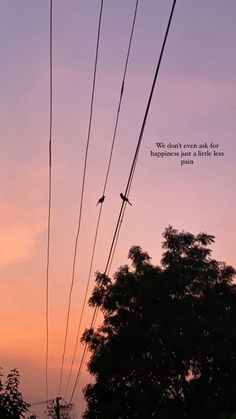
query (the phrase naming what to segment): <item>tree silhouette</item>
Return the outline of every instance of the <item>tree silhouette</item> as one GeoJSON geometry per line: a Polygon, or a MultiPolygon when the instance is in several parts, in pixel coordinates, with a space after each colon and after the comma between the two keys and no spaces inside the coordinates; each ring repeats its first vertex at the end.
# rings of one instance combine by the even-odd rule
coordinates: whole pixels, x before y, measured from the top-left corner
{"type": "Polygon", "coordinates": [[[24,401],[22,395],[19,391],[19,374],[17,370],[13,368],[8,375],[5,383],[3,385],[1,378],[3,374],[0,374],[0,419],[19,419],[24,417],[24,413],[28,411],[29,404],[24,401]]]}
{"type": "Polygon", "coordinates": [[[149,255],[137,246],[131,248],[129,254],[132,263],[131,267],[125,266],[118,268],[113,281],[105,275],[97,273],[96,284],[89,305],[99,307],[104,315],[104,320],[97,330],[86,330],[82,339],[86,342],[91,353],[88,369],[95,378],[95,383],[85,386],[84,393],[87,403],[87,409],[83,417],[104,419],[117,418],[124,418],[197,419],[218,419],[232,415],[236,410],[235,386],[236,368],[236,288],[232,281],[236,271],[231,267],[212,259],[209,247],[214,241],[214,236],[201,233],[196,236],[169,227],[164,231],[163,254],[160,267],[151,265],[149,255]]]}
{"type": "MultiPolygon", "coordinates": [[[[64,400],[62,404],[60,401],[59,405],[60,417],[62,419],[68,419],[72,418],[72,413],[73,405],[71,404],[65,403],[64,400]]],[[[57,412],[57,407],[56,400],[51,400],[47,405],[47,409],[45,413],[48,417],[57,419],[56,418],[58,417],[57,412]]]]}

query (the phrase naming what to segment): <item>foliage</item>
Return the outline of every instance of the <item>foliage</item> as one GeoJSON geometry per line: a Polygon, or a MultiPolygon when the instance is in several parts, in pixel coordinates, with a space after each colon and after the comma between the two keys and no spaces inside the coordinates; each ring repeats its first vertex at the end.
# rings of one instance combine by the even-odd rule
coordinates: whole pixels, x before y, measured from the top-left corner
{"type": "Polygon", "coordinates": [[[220,417],[220,419],[236,419],[236,411],[234,414],[229,416],[224,414],[223,413],[220,417]]]}
{"type": "Polygon", "coordinates": [[[87,385],[84,392],[87,403],[87,409],[83,417],[92,419],[129,418],[141,418],[178,419],[189,418],[220,419],[223,411],[228,417],[236,411],[235,387],[236,367],[236,287],[233,281],[235,270],[226,264],[212,259],[209,246],[214,242],[214,236],[201,233],[195,236],[189,233],[177,231],[170,226],[164,231],[163,254],[160,267],[153,266],[147,253],[137,246],[132,247],[129,254],[132,264],[131,268],[127,266],[120,267],[116,273],[113,281],[104,274],[97,273],[96,285],[89,304],[99,308],[104,314],[103,324],[96,330],[86,330],[83,338],[92,354],[87,367],[95,379],[95,383],[87,385]]]}
{"type": "MultiPolygon", "coordinates": [[[[65,403],[63,405],[61,402],[59,403],[60,417],[62,419],[69,419],[71,416],[71,411],[73,406],[74,405],[65,403]]],[[[47,406],[47,411],[45,412],[49,418],[57,418],[56,409],[56,401],[50,401],[47,406]]]]}
{"type": "Polygon", "coordinates": [[[3,384],[1,379],[2,375],[0,375],[0,419],[18,419],[22,418],[27,411],[29,406],[23,399],[22,395],[19,391],[19,374],[17,370],[13,368],[8,375],[5,383],[3,384]]]}

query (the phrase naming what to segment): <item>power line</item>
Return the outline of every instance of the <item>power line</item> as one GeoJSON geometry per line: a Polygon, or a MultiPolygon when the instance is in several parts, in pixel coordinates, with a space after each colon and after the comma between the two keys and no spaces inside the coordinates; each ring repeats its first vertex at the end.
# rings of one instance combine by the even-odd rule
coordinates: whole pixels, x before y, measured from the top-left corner
{"type": "Polygon", "coordinates": [[[109,264],[107,268],[107,274],[109,277],[109,275],[111,268],[113,260],[117,245],[118,240],[121,227],[123,220],[124,214],[126,207],[127,203],[124,204],[123,212],[120,219],[118,228],[115,241],[114,244],[110,259],[109,264]]]}
{"type": "Polygon", "coordinates": [[[90,141],[93,112],[94,99],[96,79],[97,69],[98,54],[100,37],[100,33],[102,16],[103,6],[103,0],[101,0],[98,28],[97,36],[96,49],[94,69],[93,78],[92,91],[90,107],[89,121],[87,139],[85,154],[84,163],[81,194],[79,211],[78,224],[75,242],[73,259],[72,270],[72,277],[70,289],[69,294],[68,306],[66,322],[66,326],[64,342],[62,358],[61,367],[59,387],[59,395],[61,392],[62,380],[64,365],[65,356],[67,343],[68,331],[70,315],[72,294],[74,284],[75,276],[75,272],[77,253],[78,241],[80,233],[83,205],[84,193],[86,176],[87,166],[88,153],[90,141]]]}
{"type": "Polygon", "coordinates": [[[110,154],[108,164],[107,170],[105,178],[104,186],[102,195],[106,194],[105,193],[106,188],[112,159],[114,146],[115,142],[118,124],[123,95],[126,76],[129,59],[133,36],[136,20],[138,6],[139,0],[136,0],[136,3],[134,13],[129,41],[127,54],[125,64],[122,82],[121,87],[120,98],[119,100],[117,112],[113,137],[110,154]]]}
{"type": "Polygon", "coordinates": [[[49,81],[49,174],[48,183],[48,211],[47,234],[47,245],[46,268],[46,372],[46,400],[48,397],[48,364],[49,342],[49,279],[50,257],[50,246],[51,224],[51,212],[52,190],[52,126],[53,104],[53,53],[52,49],[53,27],[53,2],[54,1],[50,0],[50,8],[49,15],[50,13],[49,32],[49,81]]]}
{"type": "MultiPolygon", "coordinates": [[[[131,168],[124,195],[128,198],[133,179],[139,152],[147,119],[155,87],[164,51],[172,19],[176,2],[176,0],[174,0],[173,3],[168,22],[163,42],[159,58],[154,77],[145,113],[137,145],[131,168]]],[[[119,235],[120,229],[126,206],[123,200],[121,207],[113,239],[105,270],[105,274],[106,273],[110,265],[111,258],[113,257],[114,253],[113,254],[114,247],[117,243],[117,236],[119,235]]]]}
{"type": "MultiPolygon", "coordinates": [[[[136,19],[139,0],[136,1],[133,18],[132,20],[131,31],[129,39],[128,46],[123,74],[121,85],[120,95],[118,103],[114,129],[113,134],[107,168],[103,189],[102,195],[105,199],[105,194],[109,175],[112,159],[116,137],[119,119],[123,96],[126,76],[132,42],[136,19]]],[[[85,293],[82,308],[78,326],[77,330],[76,341],[71,364],[67,383],[64,398],[66,396],[71,378],[72,371],[79,341],[79,336],[87,298],[94,258],[99,228],[104,199],[102,199],[98,216],[95,232],[95,236],[92,251],[91,259],[85,293]]]]}
{"type": "Polygon", "coordinates": [[[39,405],[43,405],[54,401],[54,399],[48,399],[50,400],[38,401],[37,401],[29,403],[27,403],[31,406],[39,405]]]}
{"type": "MultiPolygon", "coordinates": [[[[113,261],[114,256],[116,249],[119,237],[121,226],[123,222],[124,216],[124,215],[126,208],[127,202],[125,202],[123,208],[122,212],[121,212],[119,221],[117,227],[117,231],[116,236],[113,247],[110,257],[109,263],[107,266],[107,274],[109,277],[109,272],[110,272],[113,261]]],[[[127,193],[127,198],[128,198],[134,174],[134,170],[133,170],[131,180],[127,193]]],[[[135,165],[134,169],[135,169],[137,161],[137,159],[136,157],[135,165]]]]}
{"type": "MultiPolygon", "coordinates": [[[[81,374],[82,368],[86,356],[88,345],[86,341],[80,362],[79,368],[77,373],[75,382],[70,399],[69,403],[71,403],[73,399],[78,382],[81,374]]],[[[90,329],[92,329],[96,316],[98,308],[96,306],[92,317],[92,318],[90,326],[90,329]]]]}
{"type": "Polygon", "coordinates": [[[96,228],[94,242],[92,252],[91,260],[86,288],[85,294],[83,302],[81,314],[77,331],[75,347],[74,350],[71,364],[68,378],[65,391],[64,397],[66,397],[70,381],[74,363],[76,355],[79,339],[79,337],[81,326],[83,316],[86,302],[87,301],[87,297],[90,281],[93,263],[95,253],[95,249],[97,240],[98,232],[100,221],[102,209],[102,204],[100,207],[96,228]]]}
{"type": "MultiPolygon", "coordinates": [[[[174,0],[172,6],[166,30],[162,46],[153,81],[147,104],[141,129],[135,152],[130,171],[125,191],[125,197],[128,198],[133,179],[139,152],[148,115],[154,91],[163,55],[173,15],[176,3],[176,0],[174,0]]],[[[117,243],[117,238],[120,231],[120,227],[124,214],[126,206],[126,202],[122,200],[122,203],[120,211],[111,246],[106,266],[104,273],[106,275],[110,265],[111,259],[114,255],[114,247],[117,243]]],[[[86,341],[82,355],[74,386],[71,394],[70,402],[72,401],[74,396],[75,392],[81,373],[84,360],[85,359],[88,346],[86,341]]],[[[90,327],[90,329],[94,327],[94,323],[97,315],[98,307],[95,307],[90,327]]]]}

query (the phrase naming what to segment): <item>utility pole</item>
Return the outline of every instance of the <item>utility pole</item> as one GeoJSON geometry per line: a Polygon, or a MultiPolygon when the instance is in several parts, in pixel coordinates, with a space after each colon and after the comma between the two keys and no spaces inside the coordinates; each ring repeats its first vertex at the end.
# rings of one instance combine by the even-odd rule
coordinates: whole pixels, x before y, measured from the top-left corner
{"type": "Polygon", "coordinates": [[[56,400],[56,404],[55,408],[56,418],[59,419],[60,419],[60,405],[59,400],[60,402],[61,397],[57,397],[56,400]]]}

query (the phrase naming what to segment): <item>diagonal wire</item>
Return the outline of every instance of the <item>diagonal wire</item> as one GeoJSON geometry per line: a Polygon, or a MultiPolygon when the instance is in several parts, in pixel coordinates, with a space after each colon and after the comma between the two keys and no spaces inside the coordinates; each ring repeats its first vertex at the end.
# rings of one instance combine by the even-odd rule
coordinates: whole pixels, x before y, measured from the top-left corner
{"type": "Polygon", "coordinates": [[[113,151],[114,147],[118,124],[121,105],[124,91],[124,88],[127,70],[132,42],[135,25],[136,19],[139,0],[136,0],[136,2],[133,19],[130,37],[129,41],[128,48],[125,65],[122,82],[120,96],[117,112],[116,120],[115,125],[113,136],[112,144],[110,154],[107,170],[104,185],[103,192],[103,196],[105,193],[111,164],[113,153],[113,151]]]}
{"type": "MultiPolygon", "coordinates": [[[[130,53],[135,25],[139,0],[136,0],[133,18],[131,27],[131,31],[129,39],[127,52],[122,80],[119,100],[117,110],[114,129],[113,134],[107,168],[103,189],[102,196],[105,196],[109,175],[112,159],[116,137],[119,119],[123,96],[125,84],[126,75],[129,61],[130,53]]],[[[96,226],[94,242],[93,246],[91,259],[87,283],[81,313],[77,330],[76,341],[71,364],[67,383],[64,398],[66,396],[71,378],[72,371],[75,359],[79,341],[80,330],[85,308],[90,281],[96,247],[97,240],[100,222],[103,207],[103,203],[101,203],[96,226]]]]}
{"type": "Polygon", "coordinates": [[[61,392],[62,381],[64,365],[65,356],[67,343],[69,323],[71,306],[72,293],[74,285],[77,254],[78,241],[80,233],[81,221],[82,217],[83,203],[85,184],[87,165],[88,154],[90,139],[92,122],[93,112],[94,99],[96,79],[97,67],[98,55],[100,36],[101,25],[103,6],[103,0],[101,0],[98,28],[97,37],[96,49],[94,71],[93,80],[91,101],[90,108],[88,131],[85,155],[84,164],[81,193],[79,213],[77,230],[75,242],[72,269],[72,276],[70,289],[69,294],[67,315],[66,322],[66,326],[64,342],[62,358],[60,375],[59,390],[58,394],[62,393],[61,392]]]}
{"type": "MultiPolygon", "coordinates": [[[[145,112],[143,121],[133,160],[132,163],[125,191],[125,197],[129,198],[128,197],[132,183],[134,174],[136,167],[139,152],[147,119],[156,83],[166,43],[175,7],[177,0],[174,0],[172,6],[164,38],[155,73],[145,112]]],[[[117,244],[117,235],[120,231],[120,224],[123,217],[127,202],[123,201],[121,207],[110,250],[104,274],[107,274],[108,269],[110,265],[112,254],[113,256],[114,245],[117,244]]],[[[72,401],[75,393],[76,388],[78,384],[86,354],[88,347],[87,341],[84,348],[76,377],[75,383],[71,395],[70,402],[72,401]]],[[[94,326],[97,315],[98,308],[96,305],[93,315],[90,327],[91,330],[94,326]]]]}
{"type": "MultiPolygon", "coordinates": [[[[69,403],[71,403],[74,397],[75,392],[78,384],[82,369],[83,365],[86,355],[88,348],[88,344],[86,341],[82,355],[79,366],[75,382],[70,399],[69,403]]],[[[96,316],[98,309],[98,307],[95,307],[95,309],[92,318],[90,326],[90,330],[93,327],[96,316]]]]}
{"type": "Polygon", "coordinates": [[[100,207],[96,228],[95,235],[95,237],[92,252],[91,260],[86,288],[82,309],[79,321],[78,329],[77,330],[76,341],[71,364],[68,378],[65,391],[64,398],[66,398],[67,393],[69,385],[71,378],[73,367],[76,355],[79,339],[80,330],[85,307],[87,299],[87,297],[89,286],[91,275],[94,258],[97,239],[102,209],[102,204],[100,207]]]}
{"type": "MultiPolygon", "coordinates": [[[[160,54],[155,73],[150,93],[142,125],[133,160],[131,168],[124,195],[128,198],[133,179],[134,174],[137,162],[139,152],[147,119],[155,87],[164,51],[169,31],[174,11],[177,0],[174,0],[172,6],[164,38],[160,54]]],[[[107,264],[105,269],[105,273],[107,272],[113,252],[114,247],[117,242],[116,238],[119,233],[120,229],[120,225],[122,221],[124,213],[125,206],[125,202],[123,200],[121,207],[113,239],[108,258],[107,264]]]]}
{"type": "Polygon", "coordinates": [[[49,167],[48,190],[48,209],[47,232],[47,243],[46,266],[46,348],[45,371],[45,379],[46,399],[48,399],[48,365],[49,343],[49,279],[50,257],[51,219],[51,212],[52,190],[52,129],[53,107],[53,53],[52,49],[53,31],[53,2],[54,1],[50,0],[49,19],[49,167]]]}

